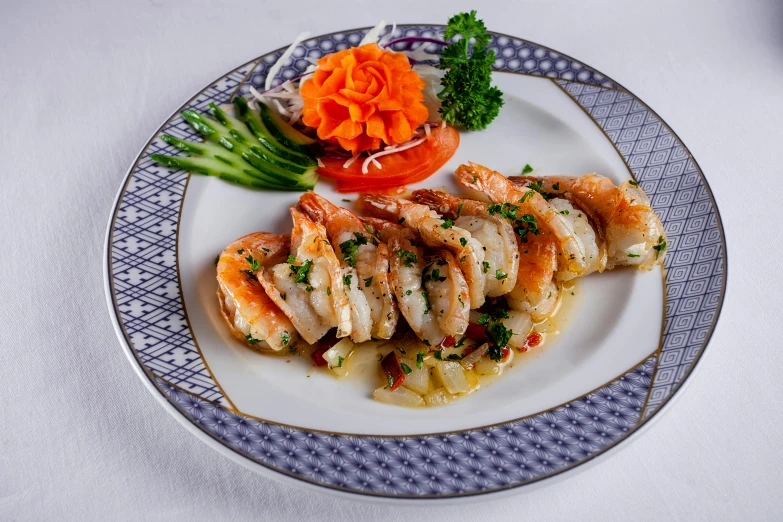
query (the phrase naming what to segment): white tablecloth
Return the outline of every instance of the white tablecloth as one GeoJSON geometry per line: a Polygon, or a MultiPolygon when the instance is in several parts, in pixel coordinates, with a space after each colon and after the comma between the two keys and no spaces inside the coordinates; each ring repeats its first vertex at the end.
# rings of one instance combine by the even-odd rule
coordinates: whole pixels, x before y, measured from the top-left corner
{"type": "Polygon", "coordinates": [[[777,0],[679,2],[667,0],[638,3],[575,0],[555,3],[533,1],[365,2],[343,0],[240,3],[156,0],[129,2],[4,2],[0,14],[0,133],[0,364],[2,368],[0,410],[0,520],[260,519],[265,520],[483,520],[496,519],[629,520],[757,520],[783,517],[781,370],[783,366],[780,266],[780,193],[783,159],[783,3],[777,0]],[[445,22],[450,14],[476,7],[490,29],[520,36],[570,54],[617,79],[655,109],[683,139],[705,172],[722,212],[729,245],[729,293],[713,339],[690,385],[652,427],[596,466],[556,483],[512,498],[459,507],[391,508],[309,493],[261,477],[211,451],[171,418],[143,386],[123,354],[108,316],[102,280],[103,241],[112,202],[126,170],[150,134],[183,100],[236,65],[288,43],[300,32],[322,33],[374,24],[383,18],[400,22],[445,22]]]}

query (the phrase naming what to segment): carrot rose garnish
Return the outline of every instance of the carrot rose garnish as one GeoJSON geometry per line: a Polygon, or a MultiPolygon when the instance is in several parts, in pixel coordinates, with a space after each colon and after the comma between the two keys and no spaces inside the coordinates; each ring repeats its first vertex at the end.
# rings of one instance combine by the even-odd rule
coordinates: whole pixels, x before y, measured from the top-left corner
{"type": "Polygon", "coordinates": [[[415,130],[426,121],[429,112],[423,103],[423,90],[425,83],[411,67],[407,57],[403,54],[384,50],[373,44],[350,48],[321,58],[313,77],[302,84],[300,90],[304,103],[302,122],[306,125],[316,129],[319,139],[337,143],[341,147],[355,155],[363,151],[378,149],[383,143],[388,145],[404,143],[411,139],[415,130]]]}

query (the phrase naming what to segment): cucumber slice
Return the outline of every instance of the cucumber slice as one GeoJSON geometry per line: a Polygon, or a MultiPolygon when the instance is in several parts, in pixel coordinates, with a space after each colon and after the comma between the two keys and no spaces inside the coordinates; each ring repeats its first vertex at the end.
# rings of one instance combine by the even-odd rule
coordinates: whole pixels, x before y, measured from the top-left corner
{"type": "Polygon", "coordinates": [[[287,149],[285,146],[275,139],[262,120],[259,112],[250,109],[245,99],[237,96],[235,100],[237,111],[249,130],[263,146],[273,154],[280,158],[292,163],[305,167],[316,166],[318,162],[313,155],[308,151],[304,154],[287,149]]]}
{"type": "Polygon", "coordinates": [[[292,175],[281,178],[275,173],[268,173],[265,169],[266,165],[262,162],[251,155],[249,159],[257,161],[250,161],[246,158],[229,153],[225,148],[210,142],[198,143],[191,142],[178,139],[169,135],[164,134],[160,138],[166,142],[185,152],[192,154],[197,154],[206,158],[216,158],[223,163],[242,171],[269,185],[277,185],[281,187],[287,187],[294,188],[298,186],[300,182],[297,176],[292,175]],[[248,162],[250,165],[245,164],[242,159],[248,162]]]}
{"type": "MultiPolygon", "coordinates": [[[[185,111],[189,113],[186,119],[190,124],[208,140],[218,144],[240,156],[264,176],[273,180],[278,184],[295,186],[298,181],[293,178],[303,172],[294,172],[268,162],[258,155],[254,154],[250,149],[251,143],[248,138],[252,139],[252,135],[246,130],[241,132],[236,129],[224,126],[221,122],[191,111],[185,111]]],[[[229,125],[233,125],[239,122],[222,112],[222,116],[229,125]]]]}
{"type": "Polygon", "coordinates": [[[301,154],[310,155],[308,145],[313,144],[314,140],[298,132],[285,122],[273,111],[263,103],[259,103],[259,110],[261,118],[266,128],[277,141],[286,148],[301,154]]]}
{"type": "Polygon", "coordinates": [[[264,182],[231,164],[230,160],[221,161],[219,159],[207,157],[176,157],[158,154],[151,154],[150,158],[162,165],[167,167],[186,170],[198,174],[217,177],[231,182],[245,186],[262,189],[283,190],[290,190],[290,187],[285,187],[271,184],[264,182]]]}

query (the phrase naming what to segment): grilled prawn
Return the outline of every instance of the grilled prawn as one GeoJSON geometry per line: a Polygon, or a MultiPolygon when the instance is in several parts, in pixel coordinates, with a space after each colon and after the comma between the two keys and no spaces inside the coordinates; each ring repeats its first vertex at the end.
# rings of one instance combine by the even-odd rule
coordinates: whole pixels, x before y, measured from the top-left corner
{"type": "Polygon", "coordinates": [[[217,266],[218,296],[222,314],[232,334],[239,339],[248,343],[255,348],[279,351],[291,345],[298,337],[297,332],[289,319],[266,294],[255,275],[265,267],[272,266],[284,260],[290,247],[290,237],[261,232],[256,232],[242,237],[229,245],[220,255],[217,266]]]}

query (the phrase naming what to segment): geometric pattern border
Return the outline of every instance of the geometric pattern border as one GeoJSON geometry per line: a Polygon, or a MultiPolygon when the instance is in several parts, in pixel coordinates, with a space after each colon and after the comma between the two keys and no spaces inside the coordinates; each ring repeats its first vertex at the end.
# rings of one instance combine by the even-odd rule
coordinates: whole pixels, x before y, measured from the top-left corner
{"type": "MultiPolygon", "coordinates": [[[[653,202],[670,240],[665,264],[667,303],[662,345],[659,351],[609,384],[561,407],[503,424],[451,433],[402,437],[383,437],[338,435],[285,426],[249,417],[233,410],[205,363],[188,322],[177,271],[177,232],[189,174],[157,166],[148,158],[151,153],[179,154],[157,137],[164,132],[190,141],[199,138],[180,116],[182,109],[205,110],[209,103],[226,104],[236,93],[247,94],[251,85],[260,88],[270,67],[285,50],[281,49],[237,68],[202,91],[177,111],[148,143],[127,176],[114,213],[107,247],[110,291],[127,346],[154,385],[181,414],[216,441],[266,468],[319,485],[361,494],[409,498],[442,498],[483,493],[516,487],[549,477],[586,461],[626,438],[669,399],[689,374],[704,349],[718,315],[725,290],[725,244],[719,216],[702,174],[683,144],[649,108],[609,78],[571,58],[534,43],[495,33],[491,45],[496,51],[495,69],[552,78],[604,131],[653,202]]],[[[321,55],[359,43],[367,28],[313,38],[298,48],[280,72],[283,79],[294,78],[321,55]]],[[[444,26],[398,26],[394,36],[440,37],[444,26]]]]}
{"type": "Polygon", "coordinates": [[[696,164],[680,141],[674,137],[671,130],[644,104],[627,92],[562,81],[557,81],[563,90],[576,101],[604,132],[623,158],[629,170],[650,198],[654,209],[661,218],[668,238],[667,253],[664,264],[666,276],[666,303],[663,343],[660,349],[660,358],[644,418],[648,417],[672,392],[690,370],[704,346],[718,312],[723,294],[725,253],[718,214],[696,164]]]}

